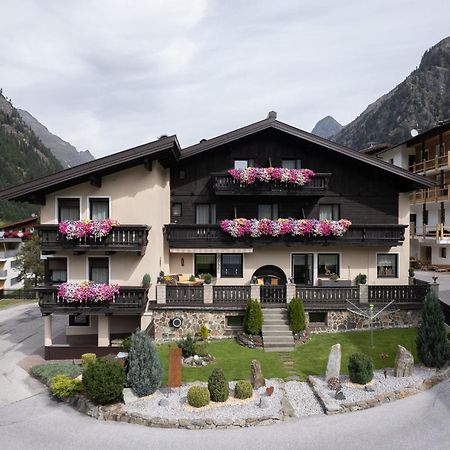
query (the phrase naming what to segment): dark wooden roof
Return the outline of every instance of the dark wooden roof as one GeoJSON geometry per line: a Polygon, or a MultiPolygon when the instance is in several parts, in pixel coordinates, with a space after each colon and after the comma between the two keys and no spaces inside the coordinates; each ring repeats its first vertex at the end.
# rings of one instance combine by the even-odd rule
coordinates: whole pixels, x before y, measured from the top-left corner
{"type": "Polygon", "coordinates": [[[145,144],[98,159],[25,183],[0,191],[0,200],[8,200],[25,201],[37,203],[42,203],[45,194],[87,181],[94,181],[106,175],[131,167],[157,160],[165,167],[169,167],[176,164],[179,158],[180,151],[180,147],[176,136],[167,136],[153,142],[145,144]]]}
{"type": "Polygon", "coordinates": [[[272,128],[313,143],[334,151],[347,157],[355,159],[370,166],[380,169],[400,179],[405,182],[410,186],[410,190],[432,187],[435,185],[432,181],[401,168],[360,152],[304,131],[279,121],[273,118],[268,118],[252,124],[199,143],[181,150],[181,160],[192,157],[201,153],[267,129],[272,128]]]}
{"type": "Polygon", "coordinates": [[[380,144],[376,144],[366,148],[362,149],[359,150],[360,153],[363,153],[367,155],[372,155],[372,156],[376,155],[393,147],[390,144],[386,143],[382,143],[380,144]]]}
{"type": "Polygon", "coordinates": [[[4,230],[8,229],[15,228],[23,227],[27,225],[36,225],[38,222],[38,218],[36,215],[35,217],[31,217],[18,221],[5,224],[0,226],[0,230],[4,230]]]}
{"type": "Polygon", "coordinates": [[[412,137],[398,145],[406,144],[409,147],[416,144],[421,142],[423,140],[433,137],[450,130],[450,120],[447,120],[433,127],[422,132],[416,136],[412,137]]]}

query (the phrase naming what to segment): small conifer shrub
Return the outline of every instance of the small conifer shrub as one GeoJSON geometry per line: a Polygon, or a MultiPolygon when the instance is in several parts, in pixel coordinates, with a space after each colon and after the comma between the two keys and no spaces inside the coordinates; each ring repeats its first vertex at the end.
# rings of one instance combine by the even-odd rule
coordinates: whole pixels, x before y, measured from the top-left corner
{"type": "Polygon", "coordinates": [[[208,389],[210,393],[210,397],[212,401],[217,402],[224,402],[228,399],[229,395],[229,386],[224,374],[222,370],[218,368],[214,368],[211,374],[208,379],[208,389]]]}
{"type": "Polygon", "coordinates": [[[263,321],[263,316],[261,306],[259,302],[254,299],[250,299],[247,304],[244,320],[244,330],[247,334],[252,335],[260,335],[262,329],[263,321]]]}
{"type": "Polygon", "coordinates": [[[288,305],[288,314],[289,326],[291,330],[296,334],[306,329],[306,323],[305,316],[304,305],[302,300],[298,298],[293,298],[288,305]]]}
{"type": "Polygon", "coordinates": [[[236,383],[235,388],[235,395],[234,393],[235,398],[240,399],[244,399],[251,398],[253,394],[253,389],[251,383],[247,381],[241,380],[236,383]]]}
{"type": "Polygon", "coordinates": [[[356,352],[350,356],[348,365],[348,369],[349,377],[351,382],[364,385],[371,381],[373,378],[373,362],[371,358],[367,355],[361,352],[356,352]]]}
{"type": "Polygon", "coordinates": [[[187,396],[188,404],[194,407],[199,408],[208,405],[210,401],[210,393],[207,387],[196,386],[192,386],[188,391],[187,396]]]}

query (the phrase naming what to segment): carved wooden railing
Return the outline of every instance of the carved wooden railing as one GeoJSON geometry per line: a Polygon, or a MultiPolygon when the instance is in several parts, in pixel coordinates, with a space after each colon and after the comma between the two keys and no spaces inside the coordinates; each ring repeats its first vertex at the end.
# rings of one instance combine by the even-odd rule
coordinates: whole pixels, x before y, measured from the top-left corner
{"type": "Polygon", "coordinates": [[[421,304],[429,290],[429,284],[419,284],[417,285],[368,285],[368,297],[369,303],[388,303],[394,300],[396,305],[403,304],[410,304],[412,303],[421,304]]]}
{"type": "Polygon", "coordinates": [[[213,305],[246,305],[250,297],[250,286],[213,286],[213,305]]]}
{"type": "Polygon", "coordinates": [[[63,235],[58,232],[58,225],[51,225],[45,224],[38,227],[39,240],[43,254],[50,253],[62,250],[85,251],[90,249],[110,251],[135,251],[143,255],[147,245],[147,238],[150,227],[146,225],[119,225],[112,228],[109,234],[101,238],[86,237],[77,239],[68,239],[63,235]]]}
{"type": "Polygon", "coordinates": [[[286,303],[286,286],[282,285],[283,286],[260,286],[260,302],[263,304],[275,304],[286,303]]]}
{"type": "Polygon", "coordinates": [[[204,290],[203,286],[166,286],[166,304],[169,305],[187,306],[198,305],[202,305],[204,302],[204,290]]]}
{"type": "Polygon", "coordinates": [[[311,309],[324,308],[322,309],[346,308],[351,305],[346,301],[348,300],[354,304],[359,303],[360,293],[358,286],[352,287],[307,287],[300,285],[296,285],[296,297],[302,299],[306,308],[311,309]]]}

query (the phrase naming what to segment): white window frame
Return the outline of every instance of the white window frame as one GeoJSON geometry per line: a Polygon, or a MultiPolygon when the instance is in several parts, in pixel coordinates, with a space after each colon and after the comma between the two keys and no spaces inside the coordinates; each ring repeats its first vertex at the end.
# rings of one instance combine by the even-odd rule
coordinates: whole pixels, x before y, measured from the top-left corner
{"type": "Polygon", "coordinates": [[[379,279],[399,279],[400,277],[400,266],[401,268],[400,253],[398,252],[377,252],[375,256],[375,264],[376,278],[379,279]],[[378,276],[378,255],[397,255],[397,266],[396,275],[390,276],[378,276]]]}
{"type": "Polygon", "coordinates": [[[89,259],[92,259],[97,258],[95,259],[102,258],[102,259],[107,258],[108,260],[108,274],[109,284],[114,284],[112,283],[111,274],[111,256],[109,255],[86,255],[85,264],[86,271],[86,275],[85,280],[88,281],[89,279],[89,259]]]}
{"type": "Polygon", "coordinates": [[[109,209],[109,218],[111,218],[113,217],[112,212],[112,203],[111,196],[105,195],[100,195],[98,196],[88,196],[87,199],[87,218],[90,218],[91,211],[90,208],[90,199],[108,199],[109,203],[108,207],[109,209]]]}
{"type": "Polygon", "coordinates": [[[55,197],[55,216],[54,223],[57,224],[59,223],[59,212],[58,214],[59,206],[59,199],[77,199],[79,200],[80,210],[80,216],[78,220],[82,220],[81,219],[83,215],[83,209],[82,198],[83,197],[79,196],[62,195],[60,196],[55,197]]]}

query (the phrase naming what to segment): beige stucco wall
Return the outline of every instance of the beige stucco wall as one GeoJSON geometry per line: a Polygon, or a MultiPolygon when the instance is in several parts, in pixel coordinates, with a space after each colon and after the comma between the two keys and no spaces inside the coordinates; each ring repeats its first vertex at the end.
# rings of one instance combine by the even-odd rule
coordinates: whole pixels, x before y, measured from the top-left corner
{"type": "MultiPolygon", "coordinates": [[[[153,162],[153,171],[147,171],[143,165],[131,168],[103,177],[101,188],[96,187],[87,182],[47,195],[46,204],[41,210],[41,224],[57,224],[57,197],[81,197],[81,218],[89,218],[89,197],[110,197],[110,217],[117,220],[122,224],[143,224],[151,226],[148,238],[148,244],[145,255],[141,257],[135,253],[118,252],[110,256],[110,282],[122,285],[134,286],[140,285],[144,274],[149,273],[152,279],[152,286],[149,294],[149,298],[155,298],[155,282],[160,270],[169,271],[167,252],[164,247],[163,225],[170,222],[170,199],[169,170],[164,168],[157,162],[153,162]]],[[[84,255],[74,255],[70,253],[59,253],[53,256],[68,256],[68,277],[72,281],[82,281],[87,279],[87,256],[104,256],[104,252],[97,252],[89,251],[84,255]]]]}

